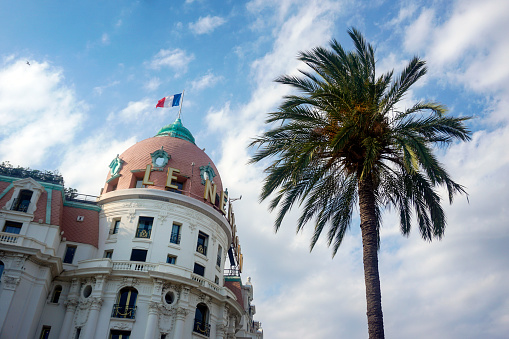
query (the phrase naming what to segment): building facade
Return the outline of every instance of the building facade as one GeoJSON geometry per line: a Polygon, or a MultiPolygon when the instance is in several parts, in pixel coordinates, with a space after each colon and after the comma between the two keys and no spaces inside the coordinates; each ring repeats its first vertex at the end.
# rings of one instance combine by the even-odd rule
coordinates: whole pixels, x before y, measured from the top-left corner
{"type": "Polygon", "coordinates": [[[54,339],[129,338],[161,339],[198,338],[264,338],[260,323],[254,320],[253,289],[250,279],[244,285],[241,280],[242,258],[231,201],[213,162],[196,144],[193,137],[178,118],[174,123],[164,127],[153,137],[137,143],[111,161],[105,185],[99,197],[84,196],[65,189],[61,175],[2,166],[0,175],[0,338],[50,338],[54,339]]]}

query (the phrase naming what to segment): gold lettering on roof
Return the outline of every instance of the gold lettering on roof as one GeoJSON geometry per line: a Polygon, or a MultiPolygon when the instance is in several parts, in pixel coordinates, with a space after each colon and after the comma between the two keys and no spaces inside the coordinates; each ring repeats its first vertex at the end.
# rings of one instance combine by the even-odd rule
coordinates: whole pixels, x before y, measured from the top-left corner
{"type": "Polygon", "coordinates": [[[211,183],[209,179],[207,179],[205,184],[204,199],[210,201],[210,203],[214,205],[215,204],[216,194],[216,184],[212,183],[211,183]]]}
{"type": "Polygon", "coordinates": [[[178,187],[172,183],[173,180],[177,180],[177,177],[173,174],[176,173],[180,173],[180,170],[173,168],[169,167],[171,168],[168,168],[168,172],[166,184],[165,186],[172,189],[178,189],[178,187]]]}
{"type": "Polygon", "coordinates": [[[145,185],[154,185],[154,182],[150,181],[149,182],[152,167],[151,164],[148,164],[146,167],[145,173],[142,184],[145,185]]]}

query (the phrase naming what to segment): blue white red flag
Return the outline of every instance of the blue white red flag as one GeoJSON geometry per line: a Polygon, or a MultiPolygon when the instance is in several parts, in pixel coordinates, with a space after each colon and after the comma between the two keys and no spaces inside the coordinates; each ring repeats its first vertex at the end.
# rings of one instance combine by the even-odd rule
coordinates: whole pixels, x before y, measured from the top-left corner
{"type": "Polygon", "coordinates": [[[156,108],[159,107],[163,108],[164,107],[170,107],[179,106],[182,94],[183,93],[179,93],[174,95],[166,97],[165,97],[159,100],[156,106],[156,108]]]}

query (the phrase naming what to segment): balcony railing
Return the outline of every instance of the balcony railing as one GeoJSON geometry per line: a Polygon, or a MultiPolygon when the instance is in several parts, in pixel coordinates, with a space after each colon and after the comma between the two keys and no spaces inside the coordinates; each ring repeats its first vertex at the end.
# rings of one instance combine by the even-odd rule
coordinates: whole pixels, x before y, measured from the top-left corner
{"type": "Polygon", "coordinates": [[[172,233],[170,238],[170,242],[176,244],[180,244],[181,236],[179,233],[172,233]]]}
{"type": "Polygon", "coordinates": [[[21,200],[20,202],[19,198],[15,198],[11,206],[11,210],[23,212],[27,212],[28,208],[30,204],[30,200],[21,200]]]}
{"type": "Polygon", "coordinates": [[[200,334],[210,337],[210,325],[201,321],[197,319],[194,319],[194,322],[193,331],[200,334]]]}
{"type": "Polygon", "coordinates": [[[198,242],[196,250],[197,252],[206,256],[207,250],[207,246],[205,245],[199,244],[198,242]]]}
{"type": "Polygon", "coordinates": [[[151,230],[149,229],[137,229],[136,234],[136,238],[150,238],[151,232],[151,230]]]}
{"type": "Polygon", "coordinates": [[[119,304],[115,304],[114,303],[111,317],[114,318],[134,319],[135,317],[137,307],[135,306],[131,306],[119,304]]]}

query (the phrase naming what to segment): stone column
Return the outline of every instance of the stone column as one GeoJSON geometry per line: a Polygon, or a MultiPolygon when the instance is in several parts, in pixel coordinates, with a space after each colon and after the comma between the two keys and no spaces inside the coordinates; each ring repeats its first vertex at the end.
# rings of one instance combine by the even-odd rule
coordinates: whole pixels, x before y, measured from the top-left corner
{"type": "Polygon", "coordinates": [[[102,299],[100,298],[93,298],[91,301],[90,308],[87,321],[84,327],[84,333],[82,338],[85,339],[94,339],[95,337],[95,333],[97,325],[98,318],[102,303],[102,299]]]}
{"type": "Polygon", "coordinates": [[[61,330],[60,334],[59,339],[68,339],[70,334],[70,331],[72,327],[72,321],[73,321],[78,302],[76,299],[68,299],[64,304],[66,307],[66,311],[61,330]]]}
{"type": "Polygon", "coordinates": [[[175,316],[176,318],[175,326],[174,335],[173,339],[179,339],[187,337],[185,335],[184,337],[185,319],[189,312],[188,310],[181,307],[180,307],[178,308],[177,308],[175,316]]]}
{"type": "Polygon", "coordinates": [[[217,324],[216,325],[216,339],[225,339],[226,334],[227,330],[227,326],[223,324],[219,323],[217,324]]]}
{"type": "Polygon", "coordinates": [[[144,339],[155,339],[158,327],[158,319],[159,315],[158,304],[155,302],[151,302],[149,305],[147,323],[144,339]]]}

